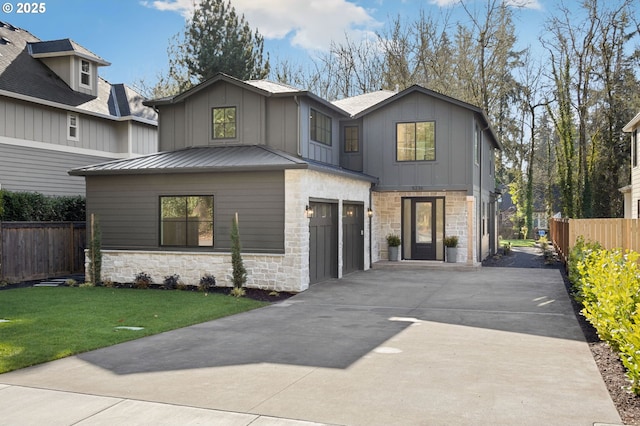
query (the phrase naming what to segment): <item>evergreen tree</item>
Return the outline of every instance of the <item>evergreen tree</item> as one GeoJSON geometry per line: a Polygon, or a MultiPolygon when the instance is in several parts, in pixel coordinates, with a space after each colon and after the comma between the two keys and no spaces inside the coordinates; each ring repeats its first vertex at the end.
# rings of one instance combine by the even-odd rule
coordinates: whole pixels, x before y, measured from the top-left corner
{"type": "Polygon", "coordinates": [[[90,227],[91,235],[89,245],[89,255],[90,259],[89,270],[89,280],[95,285],[101,283],[101,270],[102,264],[101,241],[101,232],[99,222],[92,213],[90,223],[90,227]]]}
{"type": "Polygon", "coordinates": [[[242,289],[246,282],[247,276],[247,272],[243,264],[241,253],[241,248],[239,232],[238,217],[237,212],[232,222],[231,236],[231,244],[233,275],[233,284],[235,289],[242,289]]]}
{"type": "Polygon", "coordinates": [[[166,96],[187,90],[194,85],[202,82],[221,72],[242,80],[263,79],[270,73],[269,56],[263,54],[263,38],[257,30],[253,31],[243,15],[239,16],[228,0],[201,0],[194,10],[192,17],[187,23],[182,37],[176,35],[171,41],[168,49],[169,61],[169,70],[167,76],[161,76],[152,91],[155,96],[166,96]]]}

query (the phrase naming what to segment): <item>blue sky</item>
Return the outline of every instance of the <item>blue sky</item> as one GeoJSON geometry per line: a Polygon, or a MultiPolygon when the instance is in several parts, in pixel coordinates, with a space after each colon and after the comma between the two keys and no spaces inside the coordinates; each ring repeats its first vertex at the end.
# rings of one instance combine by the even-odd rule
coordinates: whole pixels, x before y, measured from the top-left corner
{"type": "MultiPolygon", "coordinates": [[[[190,13],[193,0],[48,0],[43,2],[46,10],[41,14],[17,13],[18,1],[3,1],[3,11],[9,2],[13,9],[10,13],[0,12],[0,19],[27,30],[42,40],[70,38],[111,63],[100,70],[101,76],[111,82],[131,84],[141,79],[151,84],[155,82],[157,75],[167,67],[167,48],[170,38],[184,28],[185,18],[190,13]]],[[[453,19],[466,19],[461,7],[455,4],[458,0],[231,0],[232,5],[265,37],[265,49],[270,53],[272,61],[289,57],[298,62],[308,53],[328,48],[331,40],[341,41],[347,33],[352,41],[384,29],[387,22],[399,14],[407,19],[413,19],[421,8],[430,13],[451,12],[453,19]]],[[[527,5],[515,14],[519,37],[524,37],[522,43],[529,43],[537,38],[546,16],[556,0],[506,0],[527,5]]],[[[466,0],[471,7],[481,7],[485,0],[466,0]]],[[[567,4],[578,4],[579,0],[568,0],[567,4]]]]}

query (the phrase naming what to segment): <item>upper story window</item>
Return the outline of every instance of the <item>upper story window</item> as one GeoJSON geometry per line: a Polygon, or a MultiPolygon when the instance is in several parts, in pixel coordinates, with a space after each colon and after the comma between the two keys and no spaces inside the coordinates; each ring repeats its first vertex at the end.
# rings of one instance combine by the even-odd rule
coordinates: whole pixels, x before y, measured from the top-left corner
{"type": "Polygon", "coordinates": [[[80,81],[81,85],[91,87],[91,66],[90,62],[85,60],[81,60],[80,79],[80,81]]]}
{"type": "Polygon", "coordinates": [[[412,122],[408,123],[397,123],[397,161],[428,161],[435,160],[435,122],[412,122]]]}
{"type": "Polygon", "coordinates": [[[346,126],[344,129],[344,149],[345,153],[359,152],[359,128],[356,126],[346,126]]]}
{"type": "Polygon", "coordinates": [[[78,114],[68,113],[67,118],[67,131],[68,129],[67,138],[68,140],[79,141],[79,119],[78,114]]]}
{"type": "Polygon", "coordinates": [[[237,127],[236,120],[236,107],[221,107],[212,109],[212,139],[232,139],[236,137],[236,131],[237,127]]]}
{"type": "Polygon", "coordinates": [[[160,223],[161,227],[160,246],[199,247],[212,247],[214,243],[213,212],[213,196],[160,196],[160,223]]]}
{"type": "Polygon", "coordinates": [[[331,139],[331,130],[332,128],[331,117],[328,116],[313,109],[311,109],[310,122],[310,136],[311,140],[322,143],[329,146],[332,144],[331,139]]]}

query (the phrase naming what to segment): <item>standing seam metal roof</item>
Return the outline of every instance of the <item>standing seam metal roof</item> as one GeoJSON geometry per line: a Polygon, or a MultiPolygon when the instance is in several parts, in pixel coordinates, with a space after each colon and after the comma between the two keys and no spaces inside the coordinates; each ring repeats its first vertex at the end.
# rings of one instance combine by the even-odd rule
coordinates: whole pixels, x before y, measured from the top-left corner
{"type": "Polygon", "coordinates": [[[149,173],[176,173],[233,170],[259,170],[297,168],[308,168],[308,163],[283,152],[259,145],[237,145],[239,146],[196,147],[173,151],[156,153],[131,159],[117,160],[72,170],[68,173],[75,175],[140,174],[149,173]]]}

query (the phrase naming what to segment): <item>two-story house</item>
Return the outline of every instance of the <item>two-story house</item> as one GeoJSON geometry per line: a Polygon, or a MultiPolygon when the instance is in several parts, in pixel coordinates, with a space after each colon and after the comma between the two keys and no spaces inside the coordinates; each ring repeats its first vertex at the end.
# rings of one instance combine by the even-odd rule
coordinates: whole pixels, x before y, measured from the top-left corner
{"type": "Polygon", "coordinates": [[[67,174],[70,169],[115,159],[129,158],[157,151],[157,115],[153,108],[142,105],[143,97],[124,84],[112,84],[99,77],[99,68],[110,65],[107,61],[69,39],[42,41],[27,31],[0,21],[0,188],[12,191],[40,192],[47,195],[85,195],[84,179],[67,174]]]}
{"type": "Polygon", "coordinates": [[[630,133],[631,151],[631,184],[619,189],[624,195],[624,218],[640,218],[640,163],[638,159],[640,148],[640,112],[632,120],[623,127],[622,132],[630,133]]]}
{"type": "Polygon", "coordinates": [[[443,236],[456,234],[460,240],[459,261],[474,266],[496,249],[495,154],[500,147],[481,109],[414,85],[399,93],[380,91],[331,103],[307,91],[268,81],[242,81],[220,74],[180,95],[147,102],[160,113],[159,153],[74,169],[69,174],[86,178],[88,212],[98,215],[102,229],[103,279],[129,283],[138,272],[149,272],[157,283],[165,276],[179,274],[185,283],[196,284],[205,273],[215,274],[219,285],[230,285],[230,227],[237,212],[244,259],[248,274],[248,286],[290,291],[303,291],[312,283],[338,277],[355,270],[365,270],[387,256],[386,235],[394,232],[402,237],[402,260],[443,261],[443,236]]]}

